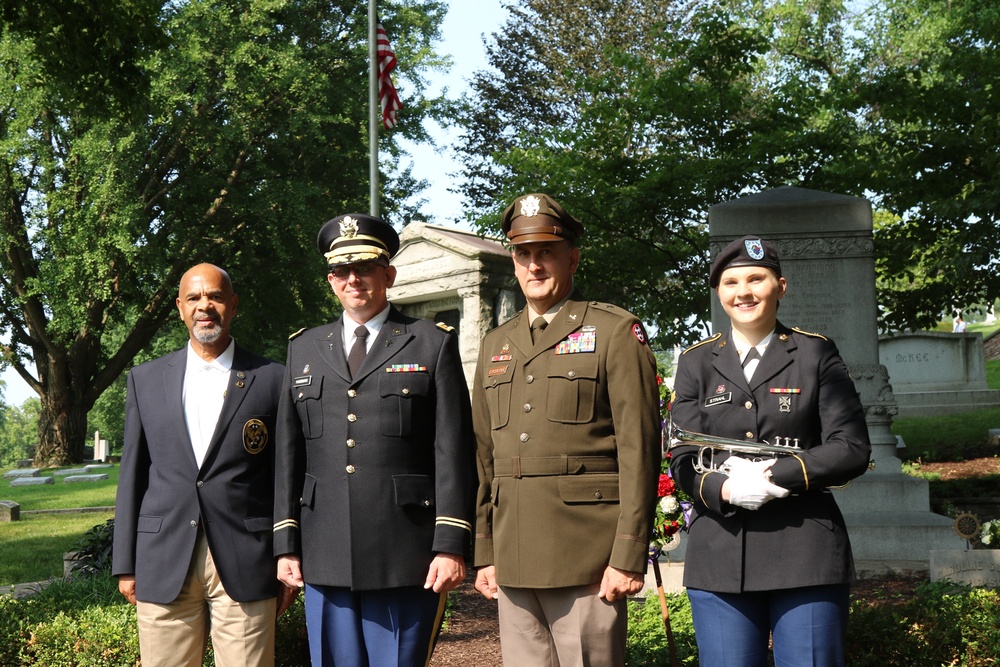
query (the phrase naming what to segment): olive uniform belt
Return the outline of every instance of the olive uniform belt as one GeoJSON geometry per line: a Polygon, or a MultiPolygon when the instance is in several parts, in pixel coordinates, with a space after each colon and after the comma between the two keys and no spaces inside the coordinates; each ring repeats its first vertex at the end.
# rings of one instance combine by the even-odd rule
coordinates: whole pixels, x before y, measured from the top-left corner
{"type": "Polygon", "coordinates": [[[494,461],[494,477],[511,477],[516,478],[540,476],[552,476],[618,472],[618,462],[616,458],[601,456],[575,456],[563,455],[546,457],[515,457],[508,459],[498,459],[494,461]]]}

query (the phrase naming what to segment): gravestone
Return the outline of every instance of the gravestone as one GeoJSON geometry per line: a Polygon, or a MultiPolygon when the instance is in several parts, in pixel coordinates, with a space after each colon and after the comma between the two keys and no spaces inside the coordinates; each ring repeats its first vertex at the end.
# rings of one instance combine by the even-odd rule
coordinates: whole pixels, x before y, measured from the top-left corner
{"type": "Polygon", "coordinates": [[[87,472],[86,467],[80,467],[76,468],[71,468],[56,470],[51,473],[55,476],[64,477],[72,475],[83,474],[87,472]]]}
{"type": "Polygon", "coordinates": [[[880,337],[879,352],[881,362],[889,371],[900,416],[923,416],[952,414],[1000,406],[1000,390],[990,390],[986,379],[984,346],[981,332],[953,333],[926,331],[880,337]]]}
{"type": "Polygon", "coordinates": [[[1000,588],[1000,550],[990,549],[980,550],[953,550],[945,551],[931,550],[930,555],[930,578],[932,582],[945,580],[970,586],[994,588],[1000,588]]]}
{"type": "Polygon", "coordinates": [[[45,477],[18,477],[10,480],[10,487],[31,486],[54,484],[54,478],[47,476],[45,477]]]}
{"type": "Polygon", "coordinates": [[[30,477],[39,477],[41,469],[37,468],[19,468],[17,469],[13,469],[3,474],[4,479],[10,479],[30,477]]]}
{"type": "MultiPolygon", "coordinates": [[[[901,473],[901,461],[896,456],[897,438],[891,431],[892,418],[899,412],[887,370],[879,361],[873,234],[871,204],[866,199],[799,188],[784,187],[713,206],[709,211],[710,241],[713,259],[728,242],[748,234],[756,234],[775,243],[789,287],[778,312],[780,322],[831,337],[837,344],[861,397],[871,441],[875,468],[835,493],[849,528],[856,561],[914,561],[926,567],[931,549],[952,549],[965,544],[953,532],[951,519],[930,512],[928,482],[901,473]]],[[[721,332],[729,327],[727,316],[713,293],[712,309],[713,329],[721,332]]]]}
{"type": "Polygon", "coordinates": [[[108,475],[104,473],[98,474],[81,474],[68,476],[64,478],[64,483],[90,482],[94,482],[109,479],[108,475]]]}
{"type": "Polygon", "coordinates": [[[16,501],[0,500],[0,523],[20,521],[20,506],[16,501]]]}

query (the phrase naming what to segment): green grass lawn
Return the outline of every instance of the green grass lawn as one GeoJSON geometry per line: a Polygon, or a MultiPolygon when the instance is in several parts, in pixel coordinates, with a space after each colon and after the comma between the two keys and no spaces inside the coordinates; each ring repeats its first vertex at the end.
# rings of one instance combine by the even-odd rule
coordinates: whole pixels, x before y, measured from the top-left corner
{"type": "Polygon", "coordinates": [[[108,474],[108,479],[95,482],[86,482],[66,483],[62,477],[53,475],[53,470],[43,470],[39,475],[54,477],[56,483],[48,485],[11,487],[9,480],[0,479],[0,500],[11,500],[20,504],[22,512],[26,510],[60,509],[67,508],[104,507],[114,506],[119,472],[118,466],[107,469],[98,469],[91,472],[108,474]]]}
{"type": "Polygon", "coordinates": [[[22,515],[19,522],[0,524],[0,586],[44,580],[63,576],[63,553],[73,550],[86,531],[114,516],[114,512],[88,512],[63,514],[36,514],[22,515]]]}
{"type": "MultiPolygon", "coordinates": [[[[0,524],[0,586],[43,580],[63,575],[63,553],[73,550],[86,531],[112,517],[113,511],[60,514],[29,514],[29,510],[45,510],[73,508],[114,507],[119,471],[116,467],[92,471],[108,474],[109,479],[96,482],[66,483],[62,477],[54,475],[56,482],[50,485],[11,487],[6,479],[0,480],[0,500],[9,500],[19,503],[21,512],[21,521],[0,524]]],[[[44,470],[41,476],[53,476],[51,470],[44,470]]]]}
{"type": "Polygon", "coordinates": [[[904,457],[906,461],[915,461],[919,458],[926,462],[958,461],[999,454],[997,447],[988,444],[988,430],[1000,428],[1000,407],[976,411],[931,417],[900,417],[895,419],[892,425],[893,433],[902,436],[906,446],[904,457]]]}

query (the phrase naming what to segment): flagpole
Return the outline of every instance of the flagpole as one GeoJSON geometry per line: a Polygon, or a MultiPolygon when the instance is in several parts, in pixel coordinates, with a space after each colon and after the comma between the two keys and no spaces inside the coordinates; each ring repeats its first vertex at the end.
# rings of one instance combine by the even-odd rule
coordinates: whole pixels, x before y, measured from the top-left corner
{"type": "Polygon", "coordinates": [[[376,32],[377,18],[376,0],[369,0],[368,16],[369,38],[369,104],[370,108],[369,127],[370,155],[370,215],[379,217],[379,182],[378,159],[378,141],[380,110],[378,83],[377,38],[376,32]]]}

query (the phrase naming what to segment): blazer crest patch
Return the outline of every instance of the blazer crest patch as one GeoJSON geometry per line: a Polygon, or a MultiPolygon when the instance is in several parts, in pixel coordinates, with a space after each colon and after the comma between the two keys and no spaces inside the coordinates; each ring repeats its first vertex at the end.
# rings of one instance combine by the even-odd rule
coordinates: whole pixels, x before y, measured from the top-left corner
{"type": "Polygon", "coordinates": [[[267,444],[269,436],[267,428],[263,421],[255,418],[247,421],[243,428],[243,442],[245,450],[251,454],[258,454],[263,451],[267,444]]]}

